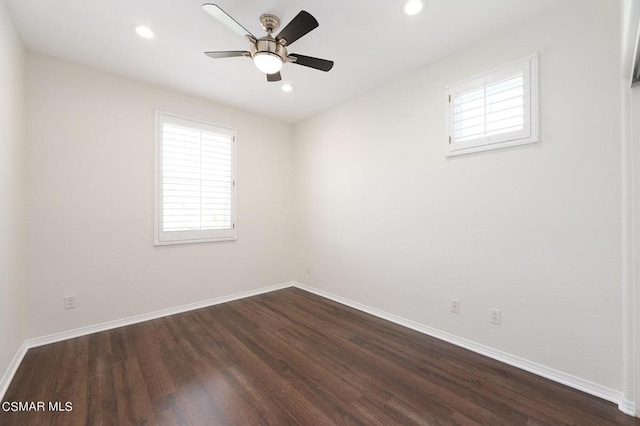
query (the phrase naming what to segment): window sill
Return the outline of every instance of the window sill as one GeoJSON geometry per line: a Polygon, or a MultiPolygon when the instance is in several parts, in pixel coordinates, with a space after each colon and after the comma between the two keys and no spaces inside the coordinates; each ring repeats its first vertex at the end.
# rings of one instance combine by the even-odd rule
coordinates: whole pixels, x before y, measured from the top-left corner
{"type": "Polygon", "coordinates": [[[212,243],[211,242],[233,241],[237,240],[237,236],[228,236],[230,237],[225,237],[202,239],[175,240],[173,241],[154,241],[154,246],[182,245],[187,244],[212,243]]]}
{"type": "Polygon", "coordinates": [[[469,154],[494,150],[511,147],[535,143],[538,142],[538,138],[526,138],[522,139],[507,141],[496,143],[465,148],[456,149],[451,147],[446,157],[454,157],[469,154]]]}

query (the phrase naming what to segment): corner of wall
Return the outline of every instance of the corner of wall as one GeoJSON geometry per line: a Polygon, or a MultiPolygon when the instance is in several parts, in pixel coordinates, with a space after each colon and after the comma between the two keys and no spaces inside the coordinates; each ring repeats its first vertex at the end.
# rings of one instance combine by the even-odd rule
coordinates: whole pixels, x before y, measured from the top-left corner
{"type": "Polygon", "coordinates": [[[0,98],[0,150],[3,154],[0,158],[0,237],[0,377],[0,396],[2,396],[25,351],[24,347],[26,314],[26,288],[25,283],[26,261],[26,224],[25,220],[26,206],[26,138],[25,134],[26,52],[16,31],[4,2],[0,2],[0,93],[4,94],[0,98]]]}

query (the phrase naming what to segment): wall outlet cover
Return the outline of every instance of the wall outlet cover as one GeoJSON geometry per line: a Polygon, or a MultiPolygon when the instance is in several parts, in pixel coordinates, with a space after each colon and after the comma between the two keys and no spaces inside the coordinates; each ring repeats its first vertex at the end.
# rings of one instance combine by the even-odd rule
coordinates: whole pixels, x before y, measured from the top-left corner
{"type": "Polygon", "coordinates": [[[491,323],[498,325],[502,324],[501,323],[501,311],[497,309],[491,308],[490,311],[490,319],[491,323]]]}
{"type": "Polygon", "coordinates": [[[75,296],[73,295],[69,295],[71,296],[66,296],[64,300],[65,300],[65,309],[68,309],[75,308],[75,296]]]}

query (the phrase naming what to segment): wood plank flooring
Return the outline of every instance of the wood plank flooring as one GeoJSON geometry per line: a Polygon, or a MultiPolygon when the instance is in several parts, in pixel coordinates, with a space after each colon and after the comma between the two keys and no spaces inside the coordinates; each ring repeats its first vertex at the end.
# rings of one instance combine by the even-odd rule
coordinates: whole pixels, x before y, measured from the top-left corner
{"type": "Polygon", "coordinates": [[[336,303],[298,289],[292,288],[28,350],[3,401],[17,401],[72,402],[72,411],[46,411],[0,412],[0,425],[286,425],[290,424],[435,425],[640,425],[640,420],[622,414],[613,404],[336,303]]]}

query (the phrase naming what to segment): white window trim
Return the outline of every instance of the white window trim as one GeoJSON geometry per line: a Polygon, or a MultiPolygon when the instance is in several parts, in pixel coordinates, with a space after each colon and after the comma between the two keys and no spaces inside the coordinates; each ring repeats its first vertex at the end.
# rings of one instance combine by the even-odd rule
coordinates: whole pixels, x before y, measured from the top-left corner
{"type": "Polygon", "coordinates": [[[236,130],[231,128],[164,112],[159,110],[154,110],[154,246],[202,243],[224,241],[233,241],[237,239],[237,222],[236,218],[237,204],[237,187],[236,172],[237,168],[236,143],[236,130]],[[232,229],[221,232],[220,230],[178,231],[164,233],[162,229],[161,206],[162,183],[160,177],[162,168],[161,159],[161,139],[163,118],[175,122],[181,122],[188,125],[194,123],[208,126],[212,126],[227,132],[233,137],[232,144],[232,225],[232,229]]]}
{"type": "Polygon", "coordinates": [[[446,86],[447,123],[448,145],[447,157],[451,157],[473,153],[534,143],[539,141],[538,81],[538,67],[537,54],[535,53],[517,61],[483,73],[474,77],[446,86]],[[453,120],[454,114],[454,105],[452,101],[456,93],[463,92],[482,85],[488,81],[498,81],[513,74],[515,70],[524,70],[525,87],[528,81],[529,91],[525,93],[525,119],[528,111],[529,120],[525,122],[525,129],[521,131],[505,133],[476,139],[468,141],[456,142],[454,136],[453,120]]]}

